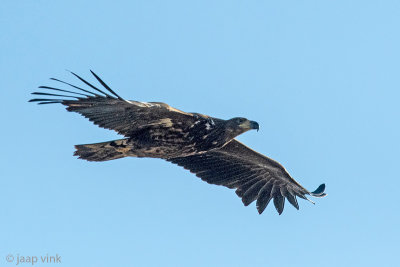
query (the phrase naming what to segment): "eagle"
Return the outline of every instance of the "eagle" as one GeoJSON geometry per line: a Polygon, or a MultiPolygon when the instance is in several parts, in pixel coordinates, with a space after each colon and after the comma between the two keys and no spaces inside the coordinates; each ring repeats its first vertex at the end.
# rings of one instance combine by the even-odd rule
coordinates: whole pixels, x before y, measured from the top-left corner
{"type": "Polygon", "coordinates": [[[293,179],[281,164],[251,149],[235,139],[238,135],[253,129],[259,130],[259,123],[240,117],[225,120],[197,113],[184,112],[161,102],[143,102],[124,99],[115,92],[97,75],[92,70],[91,73],[101,86],[95,86],[73,72],[70,72],[85,85],[86,89],[55,78],[50,79],[54,81],[69,87],[69,90],[46,86],[39,86],[44,91],[31,93],[40,97],[28,101],[40,104],[49,104],[58,103],[66,106],[67,111],[79,113],[100,127],[113,130],[125,137],[121,139],[100,143],[76,145],[74,155],[88,161],[100,162],[127,157],[138,157],[159,158],[180,166],[190,171],[207,183],[224,186],[235,190],[246,207],[256,200],[256,208],[261,215],[271,200],[280,216],[284,209],[285,199],[298,210],[297,197],[308,200],[307,195],[315,197],[325,197],[325,184],[321,184],[315,191],[310,192],[293,179]]]}

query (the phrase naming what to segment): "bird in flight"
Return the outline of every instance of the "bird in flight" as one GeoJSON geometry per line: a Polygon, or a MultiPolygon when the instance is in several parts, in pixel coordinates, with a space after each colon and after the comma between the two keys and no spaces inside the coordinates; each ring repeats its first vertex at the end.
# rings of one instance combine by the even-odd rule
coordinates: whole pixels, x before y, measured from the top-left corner
{"type": "Polygon", "coordinates": [[[100,127],[113,130],[126,138],[100,143],[76,145],[75,155],[84,160],[101,162],[126,157],[141,157],[160,158],[183,167],[208,183],[227,187],[236,190],[236,194],[241,198],[246,207],[254,201],[259,214],[263,212],[271,200],[279,214],[283,213],[285,199],[297,209],[299,209],[297,197],[308,200],[307,195],[315,197],[325,197],[325,184],[320,185],[315,191],[310,192],[293,179],[281,164],[251,149],[235,139],[235,137],[251,129],[259,130],[259,123],[244,118],[238,117],[227,120],[220,119],[197,113],[190,113],[182,111],[160,102],[142,102],[124,99],[115,92],[101,79],[95,73],[90,71],[103,88],[96,87],[76,74],[70,72],[88,87],[85,89],[55,78],[50,79],[70,87],[74,91],[46,86],[38,87],[49,91],[31,93],[40,96],[29,101],[44,104],[58,103],[64,105],[68,111],[79,113],[100,127]]]}

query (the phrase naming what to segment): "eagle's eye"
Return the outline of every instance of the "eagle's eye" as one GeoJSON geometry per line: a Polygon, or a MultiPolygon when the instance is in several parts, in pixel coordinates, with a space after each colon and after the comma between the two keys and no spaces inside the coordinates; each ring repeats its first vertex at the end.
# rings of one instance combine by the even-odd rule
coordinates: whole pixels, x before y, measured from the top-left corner
{"type": "Polygon", "coordinates": [[[246,119],[244,118],[238,118],[237,121],[237,123],[241,124],[242,123],[246,121],[246,119]]]}

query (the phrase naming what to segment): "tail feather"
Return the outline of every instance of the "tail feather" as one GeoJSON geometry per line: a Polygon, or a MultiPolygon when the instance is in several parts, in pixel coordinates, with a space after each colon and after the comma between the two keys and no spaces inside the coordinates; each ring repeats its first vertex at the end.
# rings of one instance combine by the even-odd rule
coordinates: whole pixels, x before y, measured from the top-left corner
{"type": "Polygon", "coordinates": [[[117,159],[129,156],[129,152],[131,151],[131,146],[127,143],[128,139],[120,139],[116,140],[107,142],[90,144],[75,145],[76,150],[74,153],[74,155],[81,159],[89,161],[105,161],[117,159]]]}

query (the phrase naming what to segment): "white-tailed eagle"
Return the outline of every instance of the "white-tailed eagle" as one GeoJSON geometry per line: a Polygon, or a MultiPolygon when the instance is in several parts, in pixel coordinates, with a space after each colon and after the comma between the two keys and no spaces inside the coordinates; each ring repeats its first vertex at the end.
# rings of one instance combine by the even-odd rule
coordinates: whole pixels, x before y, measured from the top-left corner
{"type": "Polygon", "coordinates": [[[220,119],[196,113],[186,113],[161,102],[142,102],[125,100],[117,94],[95,74],[91,72],[104,89],[99,89],[74,73],[71,73],[90,88],[85,89],[57,79],[52,80],[72,87],[75,91],[46,86],[42,86],[38,88],[51,90],[53,92],[35,92],[31,94],[43,96],[29,101],[41,104],[59,103],[65,105],[68,111],[76,112],[87,118],[95,124],[103,128],[114,130],[126,138],[101,143],[76,145],[75,155],[82,159],[90,161],[104,161],[127,157],[143,157],[160,158],[183,167],[210,184],[222,185],[236,190],[236,194],[241,198],[245,206],[256,200],[257,211],[261,214],[272,199],[278,214],[282,214],[286,198],[296,209],[300,209],[296,197],[307,199],[306,195],[317,197],[324,197],[325,184],[320,185],[313,193],[307,190],[291,177],[281,164],[249,148],[235,139],[235,137],[251,129],[259,129],[258,123],[247,119],[238,117],[227,120],[220,119]]]}

